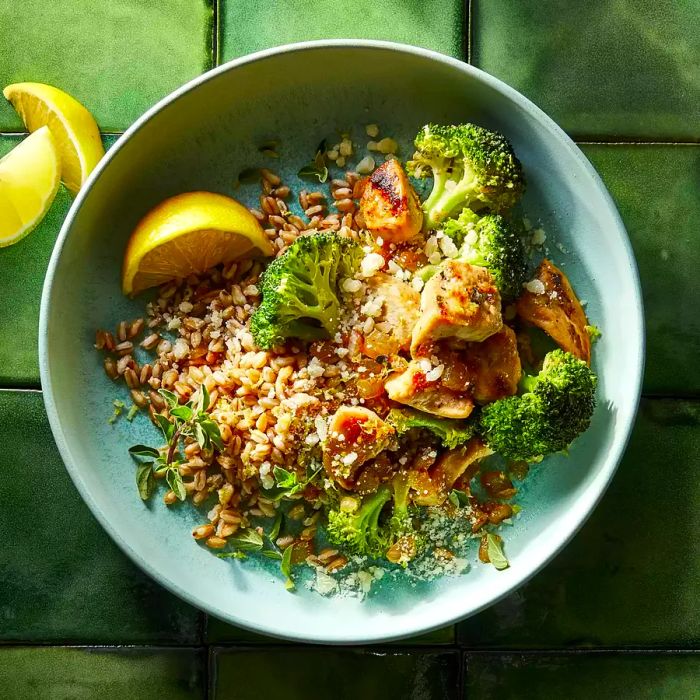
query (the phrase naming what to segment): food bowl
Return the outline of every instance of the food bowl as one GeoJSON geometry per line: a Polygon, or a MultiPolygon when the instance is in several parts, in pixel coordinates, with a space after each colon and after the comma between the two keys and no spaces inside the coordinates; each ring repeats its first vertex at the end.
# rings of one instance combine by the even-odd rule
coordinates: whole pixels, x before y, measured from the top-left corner
{"type": "Polygon", "coordinates": [[[160,102],[133,125],[100,163],[71,208],[52,256],[42,298],[40,340],[41,377],[47,411],[59,450],[81,495],[105,529],[134,562],[175,594],[222,620],[262,633],[307,642],[358,643],[395,639],[447,625],[479,611],[525,583],[563,547],[590,514],[610,482],[626,444],[638,404],[643,364],[642,304],[636,266],[625,230],[608,192],[582,153],[555,123],[518,92],[476,68],[427,50],[380,41],[321,41],[286,46],[238,59],[195,79],[160,102]],[[157,434],[145,415],[109,424],[113,400],[127,395],[104,375],[100,356],[92,350],[95,328],[143,314],[143,299],[127,300],[120,292],[120,269],[126,242],[136,223],[151,207],[170,195],[193,190],[216,190],[255,203],[254,189],[233,189],[237,174],[247,166],[267,164],[257,149],[265,140],[277,139],[281,158],[273,163],[289,184],[297,185],[295,171],[312,157],[321,137],[374,122],[399,141],[406,156],[413,134],[426,122],[456,123],[470,120],[506,134],[523,164],[529,185],[522,208],[546,230],[552,258],[564,268],[604,337],[595,347],[593,365],[599,377],[598,406],[590,429],[576,441],[568,456],[552,456],[531,471],[518,500],[523,509],[515,527],[508,528],[506,544],[511,567],[503,571],[477,564],[475,549],[467,573],[415,585],[408,581],[380,581],[366,598],[343,596],[323,597],[300,584],[294,593],[286,592],[275,566],[219,559],[191,538],[190,528],[202,522],[202,513],[188,503],[168,508],[159,497],[146,505],[138,498],[128,446],[136,442],[153,443],[157,434]]]}

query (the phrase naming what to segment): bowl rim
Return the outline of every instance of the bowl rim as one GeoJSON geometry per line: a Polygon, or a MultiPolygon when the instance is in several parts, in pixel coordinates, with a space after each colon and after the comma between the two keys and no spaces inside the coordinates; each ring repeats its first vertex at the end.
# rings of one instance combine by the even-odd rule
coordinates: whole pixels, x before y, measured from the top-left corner
{"type": "Polygon", "coordinates": [[[641,284],[631,243],[614,201],[597,172],[577,145],[548,115],[522,94],[499,79],[466,62],[429,49],[396,42],[353,39],[334,39],[291,43],[246,55],[213,68],[189,81],[160,100],[133,123],[109,150],[90,175],[70,207],[55,243],[46,274],[41,297],[39,328],[39,359],[42,394],[51,429],[61,457],[72,480],[93,515],[121,550],[143,571],[160,585],[196,608],[243,629],[291,641],[324,644],[357,644],[393,641],[452,625],[496,603],[526,583],[559,553],[582,527],[608,488],[628,443],[640,402],[645,358],[645,332],[641,284]],[[270,625],[257,625],[237,619],[235,612],[217,607],[165,576],[121,537],[90,493],[62,428],[51,378],[48,331],[52,290],[58,262],[77,214],[99,178],[128,140],[163,109],[191,91],[224,73],[281,54],[318,50],[361,49],[381,50],[407,54],[447,65],[464,73],[496,90],[527,112],[549,131],[579,162],[603,198],[622,235],[621,241],[629,267],[629,274],[635,298],[631,311],[633,326],[638,329],[634,359],[635,378],[626,425],[617,427],[615,439],[606,461],[608,465],[593,488],[589,487],[569,516],[556,545],[543,555],[530,560],[513,578],[510,585],[479,606],[471,608],[467,605],[461,610],[441,616],[431,626],[405,624],[400,632],[392,632],[391,621],[386,619],[385,630],[362,635],[350,636],[336,630],[324,634],[280,632],[270,625]]]}

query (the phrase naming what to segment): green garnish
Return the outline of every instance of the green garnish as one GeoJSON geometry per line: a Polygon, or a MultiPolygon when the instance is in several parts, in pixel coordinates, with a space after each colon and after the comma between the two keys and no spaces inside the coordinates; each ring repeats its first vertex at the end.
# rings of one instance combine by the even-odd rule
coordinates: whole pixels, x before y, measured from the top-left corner
{"type": "Polygon", "coordinates": [[[291,571],[292,567],[292,560],[294,545],[290,544],[284,551],[280,566],[282,572],[285,577],[285,586],[286,590],[291,591],[295,589],[295,584],[293,580],[291,571]]]}
{"type": "Polygon", "coordinates": [[[132,404],[126,416],[127,421],[131,422],[139,411],[139,407],[135,404],[132,404]]]}
{"type": "Polygon", "coordinates": [[[590,338],[591,344],[595,343],[602,337],[602,333],[599,328],[595,325],[585,325],[584,328],[588,334],[590,338]]]}
{"type": "Polygon", "coordinates": [[[326,163],[326,153],[327,145],[325,139],[319,145],[313,160],[308,163],[299,170],[297,174],[299,178],[306,179],[311,179],[316,178],[319,183],[326,183],[329,172],[326,163]]]}
{"type": "Polygon", "coordinates": [[[469,498],[465,492],[457,489],[452,489],[449,494],[448,498],[453,505],[458,508],[469,505],[469,498]]]}
{"type": "Polygon", "coordinates": [[[134,458],[152,458],[153,461],[141,462],[137,471],[137,485],[141,499],[146,500],[153,494],[155,484],[152,480],[153,474],[165,474],[166,481],[179,500],[184,501],[186,497],[186,490],[178,469],[183,462],[180,456],[179,449],[181,441],[187,437],[194,437],[202,450],[223,449],[223,444],[218,426],[207,413],[210,403],[210,397],[206,386],[202,385],[197,395],[197,401],[192,400],[180,406],[177,395],[164,389],[159,390],[159,394],[165,399],[172,421],[165,414],[156,414],[155,419],[166,440],[166,447],[162,450],[140,444],[132,446],[129,451],[134,458]]]}
{"type": "Polygon", "coordinates": [[[125,406],[123,402],[119,400],[114,400],[113,402],[114,410],[112,416],[108,420],[108,424],[114,424],[118,418],[121,414],[125,406]]]}
{"type": "Polygon", "coordinates": [[[502,542],[501,538],[493,534],[489,533],[486,535],[487,541],[487,551],[489,560],[497,570],[502,570],[509,567],[509,563],[503,551],[502,542]]]}

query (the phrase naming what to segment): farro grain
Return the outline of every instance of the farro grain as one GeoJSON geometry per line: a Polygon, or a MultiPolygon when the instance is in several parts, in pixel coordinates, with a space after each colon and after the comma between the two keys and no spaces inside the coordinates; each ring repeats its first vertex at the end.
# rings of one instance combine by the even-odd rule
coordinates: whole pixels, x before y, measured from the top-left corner
{"type": "Polygon", "coordinates": [[[306,216],[312,219],[315,215],[319,214],[324,211],[324,206],[320,204],[310,206],[307,210],[306,208],[305,212],[306,216]]]}
{"type": "Polygon", "coordinates": [[[192,532],[193,537],[198,540],[208,538],[212,536],[215,531],[215,527],[210,524],[206,524],[198,526],[192,532]]]}
{"type": "Polygon", "coordinates": [[[122,355],[117,362],[117,372],[119,376],[123,375],[128,367],[132,364],[133,360],[131,355],[122,355]]]}
{"type": "Polygon", "coordinates": [[[127,337],[130,339],[132,339],[139,334],[142,330],[144,326],[144,318],[139,318],[134,320],[133,320],[129,326],[127,337]]]}
{"type": "Polygon", "coordinates": [[[122,356],[129,354],[133,351],[133,343],[130,341],[123,341],[118,344],[114,349],[116,353],[122,356]]]}
{"type": "Polygon", "coordinates": [[[340,186],[333,191],[332,195],[334,200],[340,200],[352,197],[353,191],[347,185],[347,183],[344,184],[346,185],[340,186]]]}
{"type": "Polygon", "coordinates": [[[356,205],[354,201],[349,198],[336,201],[335,205],[338,211],[345,212],[349,212],[354,211],[356,205]]]}
{"type": "Polygon", "coordinates": [[[206,541],[207,546],[213,549],[219,549],[223,548],[226,544],[226,540],[224,538],[216,536],[210,536],[206,541]]]}
{"type": "Polygon", "coordinates": [[[348,559],[342,555],[337,557],[327,564],[325,568],[326,572],[330,573],[341,569],[348,563],[348,559]]]}
{"type": "Polygon", "coordinates": [[[127,333],[128,327],[126,321],[123,320],[119,322],[117,327],[117,331],[116,335],[120,343],[127,340],[127,333]]]}
{"type": "Polygon", "coordinates": [[[104,360],[104,368],[107,375],[110,379],[115,380],[119,377],[119,373],[117,369],[117,365],[114,360],[110,357],[106,357],[104,360]]]}
{"type": "Polygon", "coordinates": [[[178,499],[175,493],[171,490],[170,490],[165,493],[163,500],[166,505],[171,505],[177,502],[179,500],[178,499]]]}
{"type": "Polygon", "coordinates": [[[135,389],[140,387],[139,378],[134,369],[130,368],[125,369],[124,375],[124,379],[127,385],[131,389],[135,389]]]}

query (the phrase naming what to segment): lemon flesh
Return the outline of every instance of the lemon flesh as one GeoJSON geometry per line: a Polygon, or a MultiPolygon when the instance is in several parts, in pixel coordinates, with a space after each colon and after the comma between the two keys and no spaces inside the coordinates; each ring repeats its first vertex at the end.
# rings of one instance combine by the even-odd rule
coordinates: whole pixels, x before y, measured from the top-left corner
{"type": "Polygon", "coordinates": [[[246,256],[260,255],[273,256],[274,249],[256,218],[238,201],[220,194],[208,192],[191,192],[174,196],[157,205],[139,223],[130,237],[125,255],[122,276],[122,291],[129,296],[148,288],[204,271],[220,263],[227,263],[246,256]]]}
{"type": "Polygon", "coordinates": [[[43,218],[54,200],[60,183],[60,161],[52,135],[47,127],[43,127],[26,138],[0,160],[0,247],[8,246],[18,241],[29,233],[43,218]]]}
{"type": "Polygon", "coordinates": [[[20,116],[29,131],[33,132],[44,126],[48,126],[53,136],[60,156],[61,166],[61,179],[75,195],[104,154],[104,150],[96,122],[86,108],[71,96],[55,87],[39,83],[26,83],[10,84],[3,91],[4,96],[8,99],[20,116]]]}

